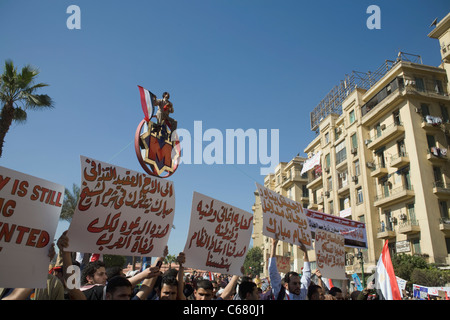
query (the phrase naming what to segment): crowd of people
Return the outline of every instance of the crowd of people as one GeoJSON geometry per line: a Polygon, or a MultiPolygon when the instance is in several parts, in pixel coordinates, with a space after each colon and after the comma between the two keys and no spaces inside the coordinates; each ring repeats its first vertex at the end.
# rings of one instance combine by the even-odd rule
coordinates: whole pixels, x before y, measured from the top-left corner
{"type": "MultiPolygon", "coordinates": [[[[241,275],[215,275],[214,279],[200,273],[185,274],[184,268],[185,256],[181,251],[177,258],[178,268],[173,268],[162,273],[160,269],[161,264],[168,252],[167,246],[163,257],[157,258],[153,265],[131,276],[127,276],[120,267],[107,267],[102,260],[93,261],[82,267],[74,258],[74,254],[66,250],[70,242],[65,231],[58,240],[57,244],[59,251],[57,263],[49,272],[47,280],[47,287],[34,289],[26,288],[0,288],[0,299],[5,300],[368,300],[379,299],[375,290],[367,288],[362,291],[347,292],[347,285],[343,285],[342,289],[335,286],[329,288],[324,284],[319,269],[312,274],[306,248],[302,247],[304,263],[301,274],[293,271],[288,272],[282,277],[277,269],[275,251],[278,241],[272,238],[272,249],[269,264],[269,278],[263,279],[243,274],[245,269],[241,268],[241,275]],[[81,272],[81,276],[76,274],[77,267],[81,272]]],[[[56,253],[53,246],[48,254],[52,260],[56,253]]]]}

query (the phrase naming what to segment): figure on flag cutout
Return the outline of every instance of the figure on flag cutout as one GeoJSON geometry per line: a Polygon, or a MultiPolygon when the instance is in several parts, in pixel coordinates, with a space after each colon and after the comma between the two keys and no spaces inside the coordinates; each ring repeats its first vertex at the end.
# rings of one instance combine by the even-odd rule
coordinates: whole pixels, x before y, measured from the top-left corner
{"type": "Polygon", "coordinates": [[[135,136],[135,148],[136,154],[141,165],[146,172],[151,175],[166,178],[172,175],[178,167],[181,151],[179,139],[176,133],[177,125],[177,121],[168,115],[174,112],[173,103],[169,101],[170,95],[168,92],[164,92],[161,99],[157,99],[156,95],[141,86],[138,86],[139,90],[142,109],[144,113],[144,118],[139,124],[135,136]],[[156,117],[156,122],[151,120],[156,117]]]}

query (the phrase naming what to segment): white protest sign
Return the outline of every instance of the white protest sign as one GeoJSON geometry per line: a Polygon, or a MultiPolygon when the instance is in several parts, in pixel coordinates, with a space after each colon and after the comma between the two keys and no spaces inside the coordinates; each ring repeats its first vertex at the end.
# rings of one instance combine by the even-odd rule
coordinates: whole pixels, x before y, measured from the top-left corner
{"type": "Polygon", "coordinates": [[[320,229],[343,235],[344,237],[345,246],[357,248],[367,248],[367,240],[365,223],[320,212],[308,209],[305,209],[305,214],[307,217],[309,225],[314,236],[316,230],[320,229]]]}
{"type": "Polygon", "coordinates": [[[0,287],[9,288],[46,288],[50,260],[48,256],[49,250],[54,238],[64,197],[64,186],[2,167],[0,167],[0,287]]]}
{"type": "Polygon", "coordinates": [[[313,249],[312,245],[311,232],[308,223],[308,221],[303,211],[301,204],[285,197],[256,183],[260,198],[263,214],[263,235],[296,245],[301,246],[303,243],[307,249],[313,249]]]}
{"type": "Polygon", "coordinates": [[[315,231],[315,243],[316,263],[323,277],[330,279],[346,279],[345,268],[345,259],[344,236],[319,229],[315,231]]]}
{"type": "Polygon", "coordinates": [[[85,252],[133,256],[162,256],[172,228],[175,210],[175,196],[172,182],[81,156],[81,165],[82,183],[80,189],[80,198],[68,232],[69,242],[69,251],[85,252]]]}
{"type": "Polygon", "coordinates": [[[187,240],[184,251],[186,257],[185,266],[197,269],[207,270],[213,272],[237,275],[241,274],[240,270],[244,263],[246,253],[251,239],[253,215],[247,212],[218,200],[209,197],[194,191],[192,204],[190,224],[187,240]]]}

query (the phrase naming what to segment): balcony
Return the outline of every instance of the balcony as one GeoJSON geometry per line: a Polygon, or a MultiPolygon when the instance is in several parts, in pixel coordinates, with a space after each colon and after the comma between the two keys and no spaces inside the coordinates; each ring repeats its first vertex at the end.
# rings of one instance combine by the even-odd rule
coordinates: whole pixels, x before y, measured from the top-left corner
{"type": "Polygon", "coordinates": [[[448,160],[447,153],[447,149],[443,148],[433,147],[431,149],[427,149],[427,159],[434,164],[442,164],[447,162],[448,160]]]}
{"type": "Polygon", "coordinates": [[[441,124],[443,123],[442,118],[438,117],[434,117],[427,115],[423,120],[421,124],[421,126],[426,132],[431,133],[435,133],[441,131],[441,124]]]}
{"type": "Polygon", "coordinates": [[[371,168],[371,177],[378,178],[384,176],[388,174],[388,171],[384,164],[377,164],[371,168]]]}
{"type": "Polygon", "coordinates": [[[307,188],[310,189],[314,189],[321,185],[322,185],[323,181],[322,180],[322,175],[316,175],[318,176],[313,176],[309,181],[307,185],[307,188]]]}
{"type": "Polygon", "coordinates": [[[381,227],[378,228],[377,237],[379,239],[383,239],[383,240],[387,239],[391,239],[396,237],[396,233],[395,232],[391,226],[388,226],[383,228],[381,227]]]}
{"type": "Polygon", "coordinates": [[[441,217],[439,221],[439,227],[440,231],[445,232],[443,233],[447,236],[450,236],[450,218],[443,218],[441,217]]]}
{"type": "Polygon", "coordinates": [[[384,193],[377,195],[374,199],[374,206],[379,207],[385,207],[401,202],[407,201],[415,196],[412,186],[408,187],[402,186],[394,189],[386,189],[384,193]]]}
{"type": "Polygon", "coordinates": [[[420,233],[420,228],[419,224],[417,220],[409,220],[409,219],[405,221],[400,223],[399,226],[399,233],[410,235],[418,233],[420,233]]]}
{"type": "Polygon", "coordinates": [[[306,177],[301,175],[302,174],[290,174],[284,177],[281,185],[284,188],[288,188],[292,186],[295,182],[302,182],[306,183],[308,181],[306,177]]]}
{"type": "Polygon", "coordinates": [[[390,166],[392,167],[399,168],[404,166],[410,163],[409,157],[407,153],[406,152],[402,152],[397,155],[393,155],[391,158],[390,166]]]}
{"type": "Polygon", "coordinates": [[[404,134],[405,130],[402,123],[400,122],[398,123],[394,123],[386,127],[381,133],[371,137],[367,142],[367,147],[372,150],[375,150],[391,141],[392,141],[398,138],[404,134]]]}
{"type": "Polygon", "coordinates": [[[450,186],[445,183],[441,181],[437,181],[439,182],[433,182],[433,192],[438,198],[443,199],[450,199],[450,186]]]}

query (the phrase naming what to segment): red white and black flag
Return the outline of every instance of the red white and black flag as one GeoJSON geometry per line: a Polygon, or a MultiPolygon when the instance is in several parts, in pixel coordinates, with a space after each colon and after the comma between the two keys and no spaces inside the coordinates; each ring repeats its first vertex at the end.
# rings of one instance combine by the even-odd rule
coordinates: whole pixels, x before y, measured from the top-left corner
{"type": "Polygon", "coordinates": [[[140,86],[138,86],[140,93],[141,104],[145,117],[144,119],[148,122],[153,115],[154,113],[154,107],[153,102],[156,98],[156,96],[148,90],[140,86]]]}
{"type": "Polygon", "coordinates": [[[401,294],[399,288],[390,256],[388,244],[388,240],[386,240],[384,245],[379,259],[377,265],[375,277],[376,281],[376,287],[380,290],[382,295],[382,299],[387,300],[402,300],[401,294]]]}

